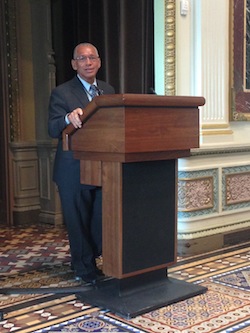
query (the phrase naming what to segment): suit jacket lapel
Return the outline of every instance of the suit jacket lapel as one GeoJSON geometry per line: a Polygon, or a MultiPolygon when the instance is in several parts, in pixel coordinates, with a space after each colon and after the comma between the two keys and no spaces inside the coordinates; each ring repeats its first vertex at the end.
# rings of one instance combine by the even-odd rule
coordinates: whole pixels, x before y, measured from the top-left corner
{"type": "Polygon", "coordinates": [[[85,105],[89,103],[89,100],[81,82],[80,81],[77,77],[74,77],[72,80],[72,85],[71,90],[72,88],[72,93],[78,98],[82,106],[87,106],[85,105]]]}

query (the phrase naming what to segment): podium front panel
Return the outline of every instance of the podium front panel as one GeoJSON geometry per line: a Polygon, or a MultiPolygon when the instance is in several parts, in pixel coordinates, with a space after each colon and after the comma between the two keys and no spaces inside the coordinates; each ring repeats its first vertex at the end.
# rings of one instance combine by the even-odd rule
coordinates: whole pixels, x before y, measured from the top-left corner
{"type": "Polygon", "coordinates": [[[127,163],[104,163],[103,194],[103,232],[104,246],[103,250],[104,272],[117,278],[121,278],[135,275],[144,272],[151,271],[166,267],[176,261],[176,191],[175,189],[177,162],[176,160],[168,160],[164,161],[154,161],[127,163]]]}
{"type": "Polygon", "coordinates": [[[176,207],[175,184],[175,160],[157,161],[123,164],[123,257],[123,273],[126,274],[136,271],[146,270],[150,267],[160,267],[175,260],[174,245],[176,235],[175,231],[176,207]]]}

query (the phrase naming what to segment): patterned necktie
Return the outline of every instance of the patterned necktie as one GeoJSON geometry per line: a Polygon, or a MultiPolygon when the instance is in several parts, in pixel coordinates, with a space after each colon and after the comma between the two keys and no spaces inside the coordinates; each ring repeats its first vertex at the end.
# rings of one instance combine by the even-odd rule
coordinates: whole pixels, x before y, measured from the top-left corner
{"type": "Polygon", "coordinates": [[[98,96],[99,95],[97,87],[95,85],[91,85],[89,89],[89,93],[92,99],[96,96],[98,96]]]}

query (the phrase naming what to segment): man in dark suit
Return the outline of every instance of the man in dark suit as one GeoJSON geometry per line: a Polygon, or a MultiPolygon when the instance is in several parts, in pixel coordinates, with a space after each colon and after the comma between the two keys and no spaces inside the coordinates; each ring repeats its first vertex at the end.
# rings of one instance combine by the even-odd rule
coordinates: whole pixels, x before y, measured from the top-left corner
{"type": "Polygon", "coordinates": [[[63,215],[69,238],[72,266],[75,272],[76,280],[91,283],[95,283],[101,274],[101,271],[97,268],[95,258],[102,254],[102,192],[100,187],[80,184],[80,161],[73,158],[73,151],[63,151],[62,144],[62,132],[69,123],[72,123],[75,128],[81,128],[82,124],[79,116],[84,114],[84,109],[88,103],[92,100],[94,90],[94,95],[105,94],[114,94],[114,88],[107,83],[96,79],[96,75],[101,65],[101,61],[97,50],[91,43],[81,43],[75,47],[71,63],[73,68],[76,72],[76,76],[71,80],[60,85],[53,90],[50,98],[48,128],[50,137],[59,139],[55,158],[53,178],[58,187],[62,208],[63,215]]]}

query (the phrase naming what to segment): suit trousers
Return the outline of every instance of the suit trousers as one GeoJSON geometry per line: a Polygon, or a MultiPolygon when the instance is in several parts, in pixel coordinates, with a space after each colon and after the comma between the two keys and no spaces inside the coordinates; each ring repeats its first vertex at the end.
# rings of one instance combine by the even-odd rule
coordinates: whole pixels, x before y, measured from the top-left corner
{"type": "Polygon", "coordinates": [[[63,212],[64,220],[67,229],[70,247],[72,265],[75,271],[75,274],[79,276],[93,272],[96,269],[95,258],[102,254],[102,191],[101,187],[95,187],[72,182],[70,186],[63,184],[58,185],[59,193],[63,212]]]}

